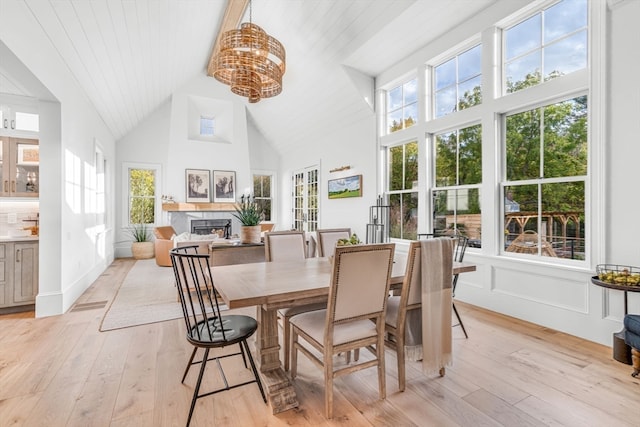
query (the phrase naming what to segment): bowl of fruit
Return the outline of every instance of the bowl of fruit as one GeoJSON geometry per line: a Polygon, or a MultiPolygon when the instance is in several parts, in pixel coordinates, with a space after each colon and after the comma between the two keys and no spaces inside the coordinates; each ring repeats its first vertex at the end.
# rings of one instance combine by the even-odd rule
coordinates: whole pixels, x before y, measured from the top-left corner
{"type": "Polygon", "coordinates": [[[619,285],[634,286],[640,286],[640,268],[631,266],[608,264],[600,264],[596,266],[596,272],[599,280],[606,283],[619,285]]]}

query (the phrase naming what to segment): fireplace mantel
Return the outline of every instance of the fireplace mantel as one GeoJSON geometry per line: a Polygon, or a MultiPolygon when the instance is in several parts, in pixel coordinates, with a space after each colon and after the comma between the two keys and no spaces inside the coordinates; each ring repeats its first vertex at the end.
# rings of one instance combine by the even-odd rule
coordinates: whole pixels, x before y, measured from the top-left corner
{"type": "Polygon", "coordinates": [[[236,203],[163,203],[162,206],[162,210],[168,212],[200,212],[209,211],[213,212],[220,211],[235,211],[236,203]]]}

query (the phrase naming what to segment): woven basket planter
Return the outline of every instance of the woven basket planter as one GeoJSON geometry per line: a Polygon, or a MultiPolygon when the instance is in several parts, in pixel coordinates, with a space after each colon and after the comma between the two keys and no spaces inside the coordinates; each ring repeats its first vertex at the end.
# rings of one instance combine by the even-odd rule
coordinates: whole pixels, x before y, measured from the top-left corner
{"type": "Polygon", "coordinates": [[[245,244],[254,243],[260,244],[261,240],[261,228],[260,224],[255,226],[241,226],[240,231],[240,235],[241,243],[245,244]]]}
{"type": "Polygon", "coordinates": [[[154,257],[154,242],[133,242],[131,247],[133,259],[150,259],[154,257]]]}

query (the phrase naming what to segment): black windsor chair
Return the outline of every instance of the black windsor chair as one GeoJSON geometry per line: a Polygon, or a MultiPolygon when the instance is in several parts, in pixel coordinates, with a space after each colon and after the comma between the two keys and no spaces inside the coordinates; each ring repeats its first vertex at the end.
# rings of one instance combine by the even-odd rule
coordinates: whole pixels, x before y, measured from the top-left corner
{"type": "Polygon", "coordinates": [[[186,246],[172,249],[170,254],[184,316],[187,340],[194,348],[182,378],[183,384],[191,366],[200,363],[201,365],[193,395],[186,426],[189,426],[197,399],[217,393],[253,383],[257,383],[264,402],[266,403],[266,398],[247,340],[257,331],[257,323],[254,318],[244,315],[221,315],[209,263],[209,256],[205,254],[196,254],[197,246],[186,246]],[[254,377],[250,380],[229,386],[219,359],[241,355],[246,369],[248,360],[254,377]],[[215,390],[200,394],[200,388],[207,363],[215,359],[225,386],[215,390]],[[226,347],[239,344],[240,351],[209,358],[210,349],[226,347]],[[205,349],[201,360],[194,361],[196,353],[199,348],[205,349]]]}

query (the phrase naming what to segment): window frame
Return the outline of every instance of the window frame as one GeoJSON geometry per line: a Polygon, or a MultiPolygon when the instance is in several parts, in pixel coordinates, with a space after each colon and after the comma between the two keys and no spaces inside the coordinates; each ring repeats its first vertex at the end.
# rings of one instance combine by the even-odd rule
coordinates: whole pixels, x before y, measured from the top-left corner
{"type": "Polygon", "coordinates": [[[262,200],[267,199],[271,201],[271,216],[269,220],[263,220],[272,223],[277,223],[277,195],[276,191],[277,187],[277,174],[275,171],[263,170],[252,170],[252,187],[256,176],[270,176],[270,197],[268,198],[259,197],[253,194],[255,200],[262,200]]]}
{"type": "MultiPolygon", "coordinates": [[[[587,260],[591,244],[588,239],[589,233],[589,195],[590,175],[589,160],[592,156],[589,132],[589,124],[591,117],[590,108],[592,104],[589,90],[581,90],[576,92],[538,102],[502,113],[499,119],[501,130],[499,143],[501,159],[500,163],[501,167],[499,183],[500,193],[500,201],[506,187],[512,187],[534,185],[538,187],[538,197],[536,207],[537,216],[536,223],[536,229],[539,235],[542,229],[543,217],[541,194],[541,187],[545,185],[582,182],[584,186],[585,196],[584,204],[585,226],[584,240],[585,250],[585,260],[562,258],[561,263],[581,263],[587,260]],[[572,175],[557,177],[538,177],[519,180],[509,180],[507,176],[506,121],[508,116],[543,108],[583,96],[587,96],[587,158],[586,173],[582,175],[572,175]]],[[[558,261],[548,257],[543,257],[541,246],[536,254],[519,254],[506,251],[505,233],[500,233],[499,255],[507,257],[535,259],[547,261],[553,263],[558,261]]],[[[499,216],[500,220],[500,229],[505,230],[505,208],[502,202],[499,216]]]]}
{"type": "Polygon", "coordinates": [[[126,229],[134,224],[129,222],[130,201],[129,188],[129,171],[133,169],[139,169],[152,170],[155,172],[154,205],[154,223],[147,223],[147,225],[151,227],[159,225],[161,220],[161,205],[160,200],[162,177],[162,168],[161,164],[147,163],[123,162],[122,167],[122,224],[122,228],[126,229]]]}
{"type": "Polygon", "coordinates": [[[413,127],[420,122],[422,117],[420,105],[420,85],[418,76],[413,73],[395,81],[394,84],[388,85],[384,91],[384,122],[383,127],[385,135],[391,135],[395,133],[405,131],[413,127]],[[416,101],[406,104],[405,103],[404,89],[405,85],[415,80],[416,90],[416,101]],[[389,107],[389,94],[394,90],[399,88],[401,89],[401,102],[399,107],[392,110],[389,107]],[[396,112],[398,111],[402,112],[401,128],[391,131],[390,129],[389,116],[391,112],[396,112]],[[404,113],[406,108],[414,104],[416,108],[416,117],[415,122],[410,126],[405,126],[405,117],[404,113]]]}
{"type": "MultiPolygon", "coordinates": [[[[434,163],[431,136],[447,129],[461,128],[478,120],[482,125],[482,152],[483,172],[481,202],[483,243],[481,248],[469,248],[468,253],[494,257],[501,257],[502,230],[500,226],[503,216],[504,203],[501,184],[502,150],[500,146],[502,140],[501,117],[505,114],[561,98],[568,99],[584,93],[588,97],[587,164],[587,176],[585,180],[585,217],[584,236],[587,247],[584,261],[574,261],[569,267],[587,270],[594,268],[594,260],[602,260],[605,254],[606,206],[591,201],[602,199],[606,193],[605,178],[606,166],[606,84],[607,6],[601,2],[588,2],[587,47],[587,68],[543,82],[524,91],[504,94],[502,90],[503,72],[502,61],[504,45],[501,35],[503,29],[555,4],[557,0],[537,1],[522,7],[509,4],[509,12],[493,11],[496,19],[477,25],[470,25],[458,33],[447,35],[436,43],[427,45],[399,65],[396,69],[377,76],[377,105],[381,105],[378,114],[378,161],[380,173],[378,180],[379,192],[384,193],[389,172],[386,161],[386,147],[416,138],[419,142],[420,158],[419,200],[420,206],[419,233],[427,233],[432,231],[431,214],[433,210],[430,193],[434,163]],[[437,119],[433,117],[433,96],[429,89],[432,81],[432,66],[478,43],[478,39],[482,44],[482,104],[437,119]],[[390,134],[386,132],[386,89],[417,71],[418,76],[419,104],[419,122],[417,126],[390,134]]],[[[530,258],[516,260],[568,267],[564,258],[554,264],[554,260],[530,258]]]]}
{"type": "MultiPolygon", "coordinates": [[[[388,144],[383,147],[384,151],[385,167],[385,180],[383,193],[386,204],[391,207],[390,196],[398,194],[403,195],[415,194],[417,199],[417,215],[416,233],[420,233],[420,214],[421,210],[420,195],[422,193],[421,184],[420,166],[422,154],[420,141],[416,138],[409,138],[396,143],[388,144]],[[389,177],[390,169],[390,150],[399,147],[403,147],[414,142],[417,146],[417,154],[418,170],[417,185],[410,189],[404,188],[400,190],[391,190],[389,187],[390,181],[389,177]]],[[[404,232],[400,232],[402,237],[391,237],[390,229],[389,231],[389,239],[395,241],[409,240],[404,237],[404,232]]],[[[403,155],[403,185],[405,181],[405,174],[406,166],[403,155]]],[[[404,224],[401,222],[401,230],[404,224]]],[[[390,221],[389,229],[392,225],[390,221]]]]}
{"type": "MultiPolygon", "coordinates": [[[[547,0],[536,5],[536,8],[526,8],[521,12],[496,24],[500,32],[500,67],[501,73],[499,81],[500,92],[500,96],[507,96],[521,91],[507,92],[506,53],[506,32],[510,29],[526,21],[536,15],[540,14],[565,0],[547,0]]],[[[586,27],[587,39],[587,55],[585,67],[581,70],[577,70],[566,75],[586,69],[589,69],[592,62],[591,55],[591,44],[593,39],[592,34],[593,29],[591,16],[594,10],[590,5],[591,1],[585,0],[587,4],[587,23],[586,27]]],[[[536,49],[532,49],[523,54],[516,55],[512,60],[523,57],[533,52],[538,51],[542,54],[545,48],[554,44],[560,40],[576,34],[582,30],[575,30],[555,39],[550,43],[544,43],[544,20],[541,15],[541,35],[540,46],[536,49]]],[[[554,79],[546,80],[544,74],[544,56],[540,60],[541,71],[540,81],[532,87],[538,86],[554,79]]]]}
{"type": "MultiPolygon", "coordinates": [[[[469,184],[460,184],[460,171],[459,148],[460,144],[459,131],[476,126],[480,126],[480,133],[482,136],[482,124],[479,120],[469,123],[465,123],[460,126],[453,129],[443,129],[434,134],[430,134],[428,140],[430,141],[431,153],[433,161],[432,163],[429,190],[429,205],[431,214],[429,222],[431,233],[437,233],[435,221],[436,216],[435,207],[436,209],[435,194],[442,191],[455,191],[457,196],[459,191],[477,190],[479,194],[480,210],[479,214],[482,219],[482,202],[483,183],[482,178],[479,183],[469,184]],[[438,135],[455,132],[457,133],[456,147],[456,182],[449,185],[438,185],[437,180],[437,169],[436,165],[437,157],[437,144],[436,140],[438,135]]],[[[458,233],[457,225],[458,209],[456,208],[453,215],[454,219],[454,232],[458,233]]],[[[481,218],[479,231],[480,237],[478,240],[482,241],[482,220],[481,218]]],[[[483,145],[482,139],[480,140],[481,146],[483,145]]],[[[483,170],[480,174],[483,175],[483,170]]]]}
{"type": "MultiPolygon", "coordinates": [[[[483,71],[483,43],[479,38],[474,38],[452,50],[447,51],[446,55],[441,55],[436,59],[429,62],[429,84],[428,86],[430,103],[429,108],[430,113],[429,120],[436,120],[447,116],[482,104],[484,96],[483,87],[483,79],[484,75],[483,71]],[[459,109],[459,85],[460,87],[458,61],[460,56],[476,47],[480,47],[480,72],[478,76],[480,77],[480,89],[481,99],[479,104],[476,104],[464,109],[459,109]],[[452,60],[455,60],[455,83],[451,86],[454,86],[456,92],[455,111],[440,116],[436,116],[437,112],[436,97],[437,92],[436,87],[436,69],[440,66],[452,60]]],[[[470,80],[470,78],[464,81],[470,80]]]]}

